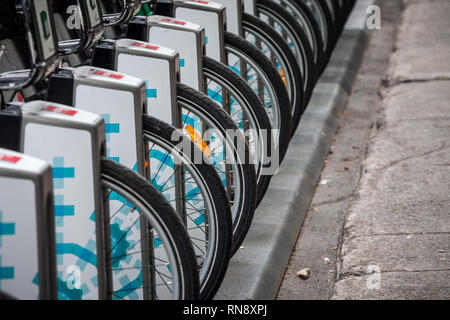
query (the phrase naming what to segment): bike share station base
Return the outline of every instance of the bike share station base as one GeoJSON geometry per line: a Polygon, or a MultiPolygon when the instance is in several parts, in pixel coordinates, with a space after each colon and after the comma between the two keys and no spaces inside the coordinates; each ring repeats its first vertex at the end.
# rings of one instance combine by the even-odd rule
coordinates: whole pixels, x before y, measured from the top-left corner
{"type": "Polygon", "coordinates": [[[230,262],[226,276],[215,298],[217,300],[275,300],[285,271],[307,212],[337,127],[338,120],[344,109],[362,60],[370,34],[366,26],[369,6],[378,4],[378,0],[358,0],[338,41],[328,65],[317,84],[307,109],[302,117],[299,129],[292,138],[286,157],[277,174],[273,177],[266,195],[256,211],[253,222],[245,241],[230,262]]]}

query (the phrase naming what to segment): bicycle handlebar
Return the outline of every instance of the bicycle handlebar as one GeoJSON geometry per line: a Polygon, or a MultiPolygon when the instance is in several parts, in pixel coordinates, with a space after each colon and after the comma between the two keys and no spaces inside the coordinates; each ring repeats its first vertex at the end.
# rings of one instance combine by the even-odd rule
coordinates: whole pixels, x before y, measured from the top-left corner
{"type": "Polygon", "coordinates": [[[62,55],[66,55],[80,53],[81,51],[86,49],[100,38],[103,33],[103,25],[101,8],[97,0],[77,0],[81,21],[81,32],[80,39],[74,39],[62,41],[59,41],[59,53],[62,55]]]}
{"type": "Polygon", "coordinates": [[[138,13],[141,7],[142,0],[122,0],[122,9],[120,13],[106,14],[103,15],[103,20],[105,27],[111,27],[119,25],[125,24],[134,16],[138,13]]]}
{"type": "Polygon", "coordinates": [[[58,49],[58,44],[55,37],[56,32],[51,9],[48,0],[21,0],[21,12],[23,15],[25,37],[30,55],[30,62],[31,68],[27,70],[7,72],[0,75],[0,90],[20,90],[33,84],[45,77],[54,71],[59,62],[58,49]]]}

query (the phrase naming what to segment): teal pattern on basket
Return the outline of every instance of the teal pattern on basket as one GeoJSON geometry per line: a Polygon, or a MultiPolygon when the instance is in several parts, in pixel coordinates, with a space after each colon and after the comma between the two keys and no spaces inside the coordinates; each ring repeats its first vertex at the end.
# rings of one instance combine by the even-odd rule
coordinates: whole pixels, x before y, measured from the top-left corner
{"type": "Polygon", "coordinates": [[[2,287],[2,280],[9,280],[14,279],[14,274],[15,274],[13,266],[3,266],[2,263],[2,257],[0,254],[0,290],[2,287]]]}
{"type": "MultiPolygon", "coordinates": [[[[5,236],[13,236],[15,233],[15,223],[9,222],[3,222],[3,211],[0,210],[0,250],[2,247],[2,238],[5,236]]],[[[12,266],[3,266],[2,263],[2,257],[0,254],[0,289],[2,288],[1,283],[2,285],[2,280],[5,280],[14,279],[14,267],[12,266]]]]}
{"type": "MultiPolygon", "coordinates": [[[[76,215],[76,209],[74,205],[65,203],[65,198],[64,194],[59,194],[65,187],[65,182],[69,179],[74,179],[76,176],[76,167],[66,166],[64,157],[53,157],[53,164],[54,197],[55,225],[57,227],[56,238],[56,244],[57,266],[64,266],[64,256],[68,255],[75,256],[78,260],[73,264],[83,271],[88,264],[97,267],[96,249],[95,234],[83,245],[79,243],[68,243],[64,242],[64,233],[57,229],[64,226],[65,219],[76,215]]],[[[67,300],[79,300],[93,289],[97,289],[97,281],[96,277],[87,282],[84,282],[79,289],[75,288],[71,289],[68,287],[67,282],[63,280],[64,274],[63,270],[58,270],[57,275],[58,295],[58,299],[67,300]]],[[[37,285],[38,278],[36,274],[34,281],[37,285]]],[[[96,216],[92,213],[91,218],[96,216]]]]}
{"type": "Polygon", "coordinates": [[[111,151],[108,145],[110,143],[111,135],[112,134],[116,134],[120,133],[120,124],[118,123],[112,123],[111,120],[111,115],[109,114],[101,114],[101,115],[105,122],[105,129],[106,137],[107,149],[106,147],[107,158],[116,162],[120,162],[120,157],[116,157],[111,155],[111,151]]]}
{"type": "Polygon", "coordinates": [[[9,222],[3,222],[3,211],[0,210],[0,249],[2,246],[2,240],[3,236],[11,236],[15,234],[15,223],[9,222]]]}
{"type": "Polygon", "coordinates": [[[147,99],[153,98],[157,98],[157,89],[153,88],[150,88],[149,81],[147,80],[145,80],[146,88],[146,95],[147,99]]]}

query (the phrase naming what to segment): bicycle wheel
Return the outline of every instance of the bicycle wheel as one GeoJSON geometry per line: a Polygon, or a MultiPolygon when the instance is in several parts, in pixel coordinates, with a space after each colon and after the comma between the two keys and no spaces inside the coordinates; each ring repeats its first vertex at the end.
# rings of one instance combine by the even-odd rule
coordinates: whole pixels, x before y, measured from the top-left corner
{"type": "Polygon", "coordinates": [[[276,31],[267,24],[255,17],[243,12],[243,28],[246,40],[259,47],[261,50],[273,63],[282,77],[285,84],[288,90],[292,108],[292,127],[294,132],[304,111],[312,89],[311,84],[302,81],[304,77],[295,56],[281,36],[278,35],[276,31]]]}
{"type": "Polygon", "coordinates": [[[202,93],[187,86],[179,83],[177,90],[178,105],[182,112],[182,128],[210,159],[227,191],[231,207],[231,215],[233,223],[233,240],[232,253],[236,252],[245,237],[253,216],[255,206],[256,178],[254,167],[250,162],[251,158],[249,148],[243,136],[229,115],[211,99],[202,93]],[[249,208],[242,208],[243,204],[250,206],[249,208]],[[246,200],[247,195],[252,202],[246,200]]]}
{"type": "MultiPolygon", "coordinates": [[[[256,194],[254,193],[253,211],[256,205],[256,199],[260,199],[259,195],[265,192],[272,176],[264,173],[264,164],[269,163],[268,155],[270,155],[271,141],[265,137],[272,135],[272,128],[268,117],[260,100],[253,91],[242,78],[225,65],[205,56],[203,62],[203,72],[207,85],[209,97],[222,107],[230,116],[234,123],[245,136],[251,152],[252,162],[256,171],[256,194]]],[[[243,235],[245,235],[251,223],[251,219],[246,219],[243,235]]],[[[251,190],[247,190],[249,198],[252,195],[251,190]]],[[[235,239],[237,243],[241,243],[243,238],[240,240],[235,239]]],[[[251,166],[246,166],[247,170],[252,170],[251,166]]],[[[250,182],[247,186],[251,186],[254,182],[250,182]]]]}
{"type": "Polygon", "coordinates": [[[244,39],[229,32],[225,32],[225,49],[228,59],[229,67],[235,72],[243,77],[259,98],[263,102],[264,108],[270,120],[274,138],[273,149],[278,151],[280,164],[286,154],[291,134],[291,127],[292,121],[289,95],[280,75],[269,59],[255,46],[244,39]]]}
{"type": "Polygon", "coordinates": [[[101,182],[104,192],[105,208],[109,218],[110,232],[110,239],[106,256],[106,268],[112,270],[112,277],[109,281],[108,292],[115,299],[197,299],[199,286],[198,272],[193,249],[183,224],[165,198],[144,179],[131,170],[111,160],[104,158],[101,162],[101,182]]]}
{"type": "Polygon", "coordinates": [[[295,18],[284,8],[271,0],[257,0],[257,11],[260,19],[273,27],[279,35],[283,37],[291,49],[299,63],[303,76],[303,80],[306,84],[307,89],[305,93],[306,97],[306,101],[308,101],[314,87],[316,78],[314,67],[314,59],[311,47],[307,38],[301,26],[297,22],[295,18]]]}
{"type": "Polygon", "coordinates": [[[340,1],[330,0],[325,0],[325,3],[330,13],[334,24],[335,30],[337,36],[339,34],[343,26],[344,19],[343,14],[342,5],[340,1]]]}
{"type": "Polygon", "coordinates": [[[279,2],[291,15],[293,15],[296,20],[302,28],[310,44],[313,54],[316,73],[316,83],[321,72],[324,68],[325,62],[325,57],[326,47],[323,42],[320,29],[312,13],[305,3],[301,1],[293,0],[278,0],[277,3],[279,2]]]}
{"type": "Polygon", "coordinates": [[[333,26],[330,15],[328,11],[324,11],[322,6],[320,5],[318,1],[314,0],[301,0],[306,4],[315,18],[318,24],[321,31],[322,39],[326,49],[326,64],[330,57],[333,45],[334,39],[334,33],[333,26]]]}
{"type": "Polygon", "coordinates": [[[320,7],[328,21],[331,25],[332,33],[332,47],[333,45],[333,48],[337,41],[339,34],[340,29],[339,31],[338,11],[334,10],[337,8],[334,6],[338,4],[336,2],[333,6],[333,3],[329,0],[314,0],[320,7]]]}
{"type": "Polygon", "coordinates": [[[146,147],[146,154],[149,159],[151,177],[150,181],[163,195],[182,217],[195,251],[200,276],[200,299],[211,299],[223,280],[230,256],[232,238],[231,233],[231,216],[226,193],[214,168],[203,159],[199,160],[196,156],[203,155],[202,151],[195,147],[193,142],[179,130],[163,122],[148,116],[143,117],[143,136],[146,147]],[[176,182],[181,186],[181,194],[177,193],[176,182]]]}

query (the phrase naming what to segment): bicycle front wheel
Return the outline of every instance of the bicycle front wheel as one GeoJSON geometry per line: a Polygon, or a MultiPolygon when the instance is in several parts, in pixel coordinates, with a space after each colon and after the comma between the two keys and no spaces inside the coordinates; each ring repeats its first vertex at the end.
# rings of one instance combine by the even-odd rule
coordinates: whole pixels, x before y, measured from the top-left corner
{"type": "Polygon", "coordinates": [[[257,0],[257,8],[258,16],[260,19],[273,27],[279,35],[283,37],[291,49],[300,65],[302,72],[304,81],[307,89],[305,93],[306,97],[306,101],[308,101],[314,87],[316,78],[317,78],[315,69],[313,52],[309,42],[301,26],[291,14],[284,8],[271,0],[257,0]]]}
{"type": "Polygon", "coordinates": [[[313,54],[314,58],[314,62],[316,73],[316,82],[324,68],[325,62],[325,55],[326,47],[323,42],[322,38],[321,31],[317,22],[311,11],[304,2],[295,0],[277,0],[276,2],[282,5],[296,20],[302,28],[310,44],[313,54]]]}
{"type": "Polygon", "coordinates": [[[235,72],[243,77],[262,102],[271,123],[274,138],[273,149],[278,151],[280,164],[286,154],[291,134],[291,130],[292,120],[290,99],[285,85],[278,71],[269,59],[255,46],[246,40],[229,32],[225,32],[225,49],[228,59],[229,67],[235,72]]]}
{"type": "Polygon", "coordinates": [[[292,108],[292,127],[294,132],[305,109],[307,101],[311,93],[312,88],[311,83],[302,80],[308,77],[303,74],[298,62],[295,56],[287,44],[283,39],[273,28],[256,17],[243,13],[243,27],[246,39],[253,44],[262,49],[261,50],[273,63],[282,77],[289,94],[292,108]]]}
{"type": "Polygon", "coordinates": [[[110,218],[105,225],[110,227],[110,237],[106,242],[106,267],[111,276],[107,285],[108,294],[117,300],[126,299],[150,299],[159,300],[164,299],[185,300],[198,299],[199,283],[197,266],[192,246],[183,224],[165,198],[147,181],[133,171],[111,160],[104,158],[101,162],[101,183],[103,188],[106,218],[110,218]]]}
{"type": "Polygon", "coordinates": [[[179,83],[177,90],[178,107],[182,110],[182,126],[186,133],[199,146],[201,150],[210,160],[226,189],[231,208],[231,215],[233,223],[233,253],[238,249],[246,234],[252,220],[255,206],[256,182],[256,176],[254,167],[250,162],[250,151],[245,139],[228,114],[212,100],[201,92],[179,83]]]}
{"type": "Polygon", "coordinates": [[[149,162],[151,177],[150,181],[163,195],[176,210],[182,219],[194,248],[199,268],[200,282],[200,299],[206,299],[212,298],[223,280],[229,261],[232,241],[231,216],[227,197],[223,186],[215,170],[203,156],[203,152],[197,148],[188,136],[184,135],[182,131],[152,117],[144,116],[143,127],[144,133],[143,138],[147,148],[146,152],[149,162]]]}
{"type": "MultiPolygon", "coordinates": [[[[203,71],[208,90],[208,96],[226,111],[230,116],[236,126],[245,136],[251,152],[252,162],[256,171],[256,192],[247,187],[239,189],[246,190],[247,194],[240,198],[246,201],[241,204],[243,210],[250,211],[255,209],[255,199],[259,199],[261,194],[263,194],[271,180],[271,175],[264,173],[264,164],[269,163],[268,157],[270,154],[271,142],[267,137],[272,137],[272,127],[269,119],[260,100],[253,91],[242,78],[225,65],[205,56],[203,60],[203,71]]],[[[252,166],[246,165],[243,179],[237,180],[246,186],[250,186],[254,184],[254,175],[247,170],[253,171],[252,166]]],[[[246,231],[249,227],[252,219],[247,219],[246,225],[241,227],[246,231]]],[[[236,240],[238,244],[242,241],[236,240]]]]}
{"type": "Polygon", "coordinates": [[[332,19],[328,11],[323,9],[325,8],[316,0],[300,0],[305,3],[315,18],[319,27],[321,31],[322,39],[325,46],[326,58],[326,64],[330,57],[334,41],[335,36],[332,23],[332,19]]]}

